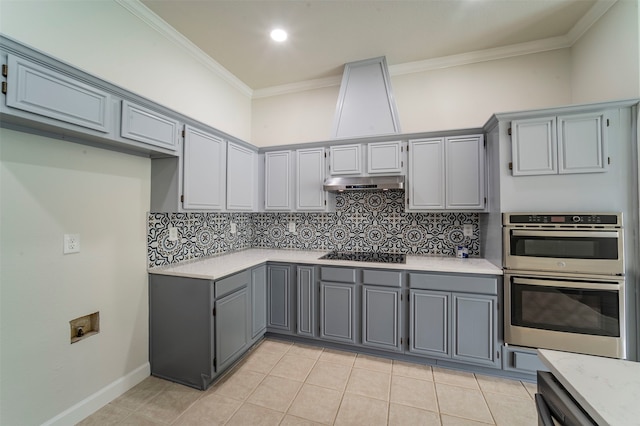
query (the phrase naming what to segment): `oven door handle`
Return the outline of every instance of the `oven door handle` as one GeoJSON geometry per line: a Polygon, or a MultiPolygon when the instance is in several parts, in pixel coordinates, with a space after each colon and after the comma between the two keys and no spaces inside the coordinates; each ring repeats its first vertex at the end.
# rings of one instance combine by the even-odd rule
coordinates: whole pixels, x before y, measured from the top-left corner
{"type": "Polygon", "coordinates": [[[619,238],[619,231],[601,231],[597,230],[589,231],[564,231],[548,230],[544,231],[522,230],[515,230],[516,229],[510,231],[512,236],[555,237],[567,237],[590,238],[619,238]]]}
{"type": "Polygon", "coordinates": [[[622,284],[607,283],[576,281],[565,281],[543,280],[531,279],[527,278],[513,277],[511,281],[515,284],[525,284],[543,287],[556,287],[597,290],[621,290],[622,284]]]}

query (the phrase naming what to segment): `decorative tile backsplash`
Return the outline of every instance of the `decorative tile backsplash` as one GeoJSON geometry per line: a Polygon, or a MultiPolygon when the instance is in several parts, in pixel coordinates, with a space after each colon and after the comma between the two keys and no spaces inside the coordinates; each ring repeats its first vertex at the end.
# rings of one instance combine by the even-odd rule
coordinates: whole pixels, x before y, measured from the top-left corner
{"type": "Polygon", "coordinates": [[[478,256],[480,245],[477,213],[404,213],[404,191],[388,191],[384,192],[350,192],[336,195],[336,212],[326,213],[150,213],[149,218],[148,245],[148,266],[158,266],[250,247],[317,250],[376,251],[428,255],[455,255],[455,248],[460,244],[468,247],[470,256],[478,256]],[[178,228],[178,241],[169,241],[169,226],[178,228]],[[464,237],[463,224],[472,224],[473,237],[464,237]],[[236,223],[237,233],[231,233],[231,222],[236,223]],[[289,232],[289,223],[295,223],[295,232],[289,232]]]}

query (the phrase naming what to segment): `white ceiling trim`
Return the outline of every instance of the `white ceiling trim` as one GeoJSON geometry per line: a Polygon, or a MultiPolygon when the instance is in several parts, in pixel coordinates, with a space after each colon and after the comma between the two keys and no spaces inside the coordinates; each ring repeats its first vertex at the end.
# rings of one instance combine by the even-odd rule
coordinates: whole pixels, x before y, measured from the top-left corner
{"type": "Polygon", "coordinates": [[[215,74],[250,98],[253,96],[253,90],[219,63],[209,56],[184,36],[172,27],[138,0],[113,0],[118,4],[127,10],[146,24],[188,53],[215,74]]]}
{"type": "MultiPolygon", "coordinates": [[[[402,75],[471,64],[571,47],[585,32],[615,4],[618,0],[598,0],[594,5],[566,35],[546,39],[460,54],[420,61],[389,66],[389,72],[391,76],[402,75]]],[[[146,24],[185,50],[210,70],[249,97],[256,99],[336,86],[340,84],[342,76],[337,76],[253,90],[229,71],[154,13],[138,0],[113,0],[146,24]]]]}

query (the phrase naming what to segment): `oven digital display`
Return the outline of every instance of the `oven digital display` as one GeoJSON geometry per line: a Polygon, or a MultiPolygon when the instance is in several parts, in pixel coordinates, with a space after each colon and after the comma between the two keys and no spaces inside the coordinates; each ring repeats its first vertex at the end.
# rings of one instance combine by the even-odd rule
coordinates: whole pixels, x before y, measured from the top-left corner
{"type": "Polygon", "coordinates": [[[551,216],[550,220],[552,224],[553,223],[565,223],[565,216],[551,216]]]}

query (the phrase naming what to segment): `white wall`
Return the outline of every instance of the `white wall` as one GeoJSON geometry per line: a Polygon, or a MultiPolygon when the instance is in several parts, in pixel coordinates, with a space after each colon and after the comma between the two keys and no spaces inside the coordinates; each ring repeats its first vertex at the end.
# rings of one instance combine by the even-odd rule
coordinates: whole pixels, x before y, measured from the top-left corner
{"type": "Polygon", "coordinates": [[[75,404],[130,374],[148,375],[148,300],[146,265],[146,214],[150,200],[150,159],[138,157],[0,128],[0,253],[0,332],[2,339],[0,366],[0,425],[37,425],[53,418],[75,404]],[[96,311],[100,312],[100,334],[70,345],[70,320],[96,311]],[[64,233],[80,233],[81,253],[62,255],[64,233]]]}
{"type": "MultiPolygon", "coordinates": [[[[570,49],[562,49],[553,51],[404,75],[392,76],[391,83],[398,110],[401,132],[408,133],[478,127],[482,127],[493,113],[498,112],[558,106],[570,103],[570,49]]],[[[326,140],[330,139],[338,95],[339,86],[253,100],[252,143],[260,146],[268,146],[326,140]]]]}
{"type": "Polygon", "coordinates": [[[612,100],[640,98],[640,44],[638,0],[618,0],[605,15],[592,26],[574,45],[571,49],[571,91],[572,103],[583,103],[612,100]]]}
{"type": "Polygon", "coordinates": [[[212,72],[184,50],[161,35],[113,0],[86,1],[70,0],[11,1],[0,0],[0,30],[6,35],[49,54],[97,76],[246,141],[251,141],[251,102],[250,98],[212,72]]]}

